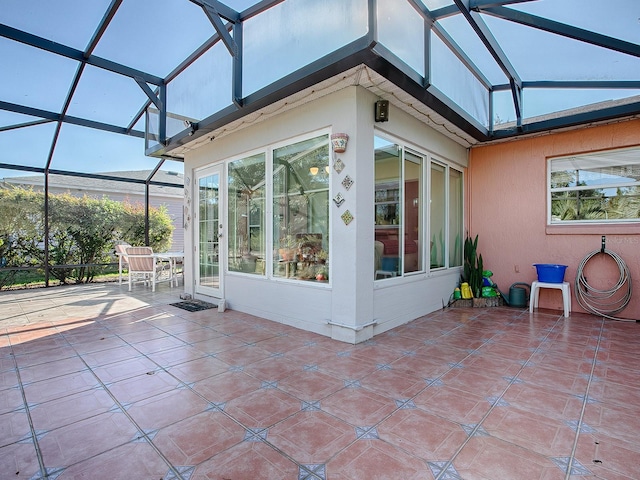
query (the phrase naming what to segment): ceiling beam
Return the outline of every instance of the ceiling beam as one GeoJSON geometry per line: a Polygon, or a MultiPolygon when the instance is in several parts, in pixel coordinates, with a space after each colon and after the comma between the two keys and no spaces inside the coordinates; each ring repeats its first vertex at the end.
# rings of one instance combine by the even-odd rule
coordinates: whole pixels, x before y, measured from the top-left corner
{"type": "Polygon", "coordinates": [[[522,81],[517,72],[513,66],[497,40],[493,35],[491,31],[478,14],[469,10],[468,0],[454,0],[456,5],[469,24],[502,70],[509,81],[511,88],[513,102],[518,126],[522,124],[522,81]]]}
{"type": "Polygon", "coordinates": [[[636,57],[640,57],[640,45],[586,30],[559,22],[527,13],[500,6],[494,7],[480,8],[479,11],[492,16],[566,37],[636,57]]]}
{"type": "Polygon", "coordinates": [[[233,23],[237,23],[241,21],[239,12],[231,8],[224,3],[217,0],[189,0],[194,4],[199,6],[205,10],[209,8],[218,16],[228,21],[233,23]]]}
{"type": "Polygon", "coordinates": [[[203,2],[202,7],[207,17],[212,24],[225,45],[231,56],[235,58],[239,55],[239,48],[236,42],[229,32],[227,27],[223,22],[219,12],[214,5],[210,4],[210,0],[209,2],[205,1],[203,2]]]}
{"type": "Polygon", "coordinates": [[[14,28],[4,24],[0,24],[0,36],[74,60],[92,65],[108,71],[132,78],[139,77],[143,78],[145,82],[156,85],[162,85],[163,79],[154,75],[93,55],[90,55],[85,59],[85,52],[14,28]]]}
{"type": "Polygon", "coordinates": [[[144,132],[114,125],[90,120],[78,117],[65,115],[64,117],[59,113],[21,105],[3,101],[0,101],[0,110],[4,110],[40,118],[51,121],[62,122],[95,129],[142,138],[146,137],[144,132]]]}

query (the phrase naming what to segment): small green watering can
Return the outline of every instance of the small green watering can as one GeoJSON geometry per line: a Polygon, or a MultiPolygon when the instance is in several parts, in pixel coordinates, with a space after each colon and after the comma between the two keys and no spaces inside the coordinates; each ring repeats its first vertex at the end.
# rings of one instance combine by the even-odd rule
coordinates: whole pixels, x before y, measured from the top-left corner
{"type": "Polygon", "coordinates": [[[515,307],[523,308],[527,306],[528,297],[530,293],[531,289],[530,285],[523,283],[515,283],[510,286],[508,298],[501,291],[501,294],[506,304],[510,306],[515,307]],[[528,292],[523,288],[524,287],[528,288],[528,292]]]}

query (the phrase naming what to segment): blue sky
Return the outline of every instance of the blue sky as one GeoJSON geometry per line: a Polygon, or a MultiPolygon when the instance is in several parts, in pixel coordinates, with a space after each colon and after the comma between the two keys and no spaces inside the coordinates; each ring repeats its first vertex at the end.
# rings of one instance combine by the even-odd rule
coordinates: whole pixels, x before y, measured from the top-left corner
{"type": "MultiPolygon", "coordinates": [[[[262,87],[363,34],[366,30],[366,0],[289,0],[246,22],[244,95],[262,87]]],[[[93,54],[163,77],[215,32],[201,8],[186,0],[125,0],[93,54]]],[[[484,17],[523,80],[639,80],[640,59],[493,18],[484,17]]],[[[77,62],[0,37],[0,100],[59,113],[78,66],[77,62]]],[[[83,51],[111,0],[2,0],[0,22],[83,51]]],[[[56,169],[89,172],[153,168],[158,160],[144,156],[144,140],[63,124],[50,167],[56,169]]],[[[230,57],[222,42],[168,86],[168,110],[187,117],[201,119],[230,104],[230,57]]],[[[640,44],[640,0],[618,0],[603,3],[599,0],[539,0],[509,6],[536,15],[548,14],[552,19],[640,44]]],[[[66,114],[125,127],[147,98],[134,80],[87,65],[66,114]]],[[[421,21],[410,6],[399,1],[378,3],[380,41],[419,73],[424,74],[421,21]]],[[[433,42],[432,81],[436,87],[482,122],[487,122],[488,101],[479,83],[438,40],[433,42]]],[[[49,154],[56,124],[47,124],[0,131],[0,163],[43,167],[49,154]]],[[[590,103],[635,95],[640,91],[601,91],[533,90],[524,94],[525,116],[534,116],[590,103]]],[[[460,15],[441,20],[442,27],[459,43],[492,83],[505,83],[507,79],[460,15]]],[[[497,114],[502,121],[513,121],[514,113],[509,92],[496,96],[497,114]]],[[[0,128],[33,121],[37,118],[0,110],[0,128]]],[[[226,0],[227,5],[241,12],[257,0],[226,0]]],[[[448,0],[423,0],[430,9],[452,3],[448,0]]],[[[0,178],[25,174],[21,172],[0,170],[0,178]]],[[[181,163],[168,162],[163,169],[181,170],[181,163]]],[[[144,130],[143,121],[134,128],[144,130]]]]}

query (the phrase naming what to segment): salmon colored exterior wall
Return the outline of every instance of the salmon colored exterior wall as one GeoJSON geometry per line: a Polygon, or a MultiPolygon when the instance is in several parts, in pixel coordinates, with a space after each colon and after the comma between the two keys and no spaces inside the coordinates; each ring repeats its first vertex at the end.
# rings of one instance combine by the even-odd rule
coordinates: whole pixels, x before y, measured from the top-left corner
{"type": "MultiPolygon", "coordinates": [[[[569,265],[564,280],[571,283],[572,299],[572,312],[585,312],[576,301],[574,284],[578,267],[588,254],[600,248],[602,234],[606,236],[606,248],[621,256],[629,268],[635,289],[629,304],[617,317],[640,320],[640,223],[614,226],[581,226],[563,227],[547,225],[547,158],[623,147],[640,146],[640,119],[608,125],[597,126],[471,148],[467,187],[468,227],[471,236],[479,235],[478,248],[483,257],[485,268],[494,271],[493,279],[506,295],[514,282],[524,282],[529,284],[537,278],[533,263],[553,263],[569,265]]],[[[610,288],[619,279],[619,270],[608,256],[599,255],[590,260],[585,271],[589,285],[599,288],[610,288]]],[[[541,289],[539,307],[562,310],[562,299],[560,290],[541,289]]]]}

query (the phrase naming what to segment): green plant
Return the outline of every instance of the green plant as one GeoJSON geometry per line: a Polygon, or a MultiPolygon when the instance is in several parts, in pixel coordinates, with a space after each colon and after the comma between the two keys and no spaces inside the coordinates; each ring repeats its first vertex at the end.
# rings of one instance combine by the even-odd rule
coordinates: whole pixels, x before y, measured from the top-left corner
{"type": "Polygon", "coordinates": [[[481,292],[483,280],[483,262],[482,255],[477,254],[478,235],[477,234],[473,242],[469,236],[465,239],[464,250],[463,281],[468,283],[475,298],[479,298],[481,296],[481,292]]]}

